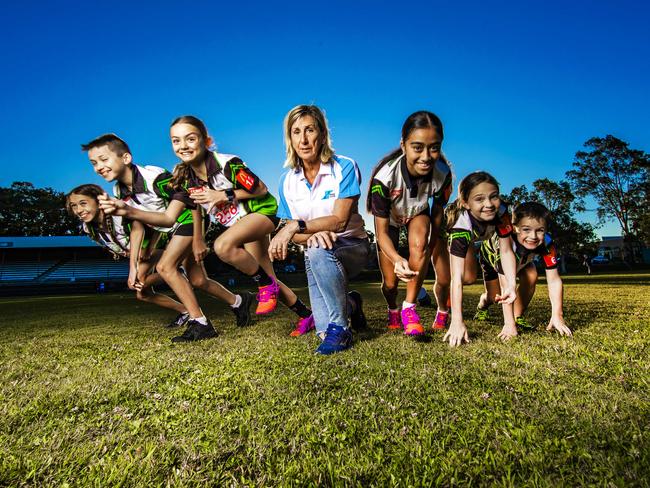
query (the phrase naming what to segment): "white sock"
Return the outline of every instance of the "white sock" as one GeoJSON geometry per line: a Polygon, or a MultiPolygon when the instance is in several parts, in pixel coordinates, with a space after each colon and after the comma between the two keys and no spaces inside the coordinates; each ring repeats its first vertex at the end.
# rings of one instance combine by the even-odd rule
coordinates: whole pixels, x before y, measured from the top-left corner
{"type": "Polygon", "coordinates": [[[400,310],[398,309],[394,309],[388,308],[388,312],[392,313],[396,313],[400,310]]]}
{"type": "Polygon", "coordinates": [[[415,307],[415,303],[411,303],[406,301],[404,301],[402,305],[402,308],[403,310],[407,308],[415,307]]]}
{"type": "Polygon", "coordinates": [[[192,319],[198,322],[203,325],[207,325],[207,319],[203,314],[203,316],[192,319]]]}
{"type": "Polygon", "coordinates": [[[437,311],[439,313],[444,314],[448,314],[449,312],[449,310],[443,311],[438,308],[437,311]]]}
{"type": "Polygon", "coordinates": [[[235,300],[234,304],[230,305],[233,308],[237,308],[241,305],[242,301],[242,299],[241,295],[235,295],[235,300]]]}

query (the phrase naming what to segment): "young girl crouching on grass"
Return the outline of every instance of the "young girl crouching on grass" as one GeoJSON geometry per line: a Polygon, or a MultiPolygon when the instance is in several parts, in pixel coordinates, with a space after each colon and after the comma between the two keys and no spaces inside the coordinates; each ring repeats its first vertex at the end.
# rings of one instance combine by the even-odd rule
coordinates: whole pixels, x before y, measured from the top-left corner
{"type": "MultiPolygon", "coordinates": [[[[525,202],[517,206],[513,213],[513,226],[514,230],[512,245],[517,265],[516,270],[519,283],[516,299],[513,304],[503,304],[503,311],[506,324],[498,336],[505,340],[518,335],[518,328],[525,330],[535,329],[524,318],[524,314],[535,292],[537,274],[534,259],[540,257],[545,269],[552,311],[547,331],[555,329],[561,335],[573,335],[563,319],[563,283],[558,271],[555,245],[547,231],[551,218],[549,210],[538,202],[525,202]]],[[[478,320],[486,320],[488,316],[488,309],[500,292],[499,277],[503,274],[501,242],[494,236],[490,239],[482,242],[480,253],[480,260],[484,278],[485,291],[481,296],[475,317],[478,320]]]]}
{"type": "MultiPolygon", "coordinates": [[[[440,220],[432,220],[431,215],[441,214],[451,189],[451,170],[441,151],[443,136],[443,126],[439,118],[431,112],[421,111],[410,115],[403,124],[400,147],[382,159],[373,171],[368,192],[367,211],[374,214],[378,257],[382,278],[382,291],[388,307],[388,329],[397,329],[402,327],[406,335],[416,336],[424,334],[425,330],[416,309],[417,297],[427,273],[432,249],[438,241],[440,220]],[[408,232],[409,260],[398,254],[399,231],[404,226],[408,232]],[[406,296],[400,312],[397,305],[398,280],[406,282],[406,296]],[[428,202],[433,198],[433,210],[428,202]]],[[[447,314],[446,302],[438,305],[438,313],[447,314]]]]}
{"type": "MultiPolygon", "coordinates": [[[[165,213],[143,212],[118,204],[125,215],[152,225],[158,225],[173,222],[185,207],[193,208],[198,204],[207,211],[211,219],[227,229],[215,241],[214,249],[219,258],[253,279],[259,286],[257,313],[259,315],[271,313],[276,307],[278,294],[283,302],[300,317],[294,335],[303,334],[314,328],[311,312],[291,290],[276,279],[267,251],[270,234],[277,224],[275,216],[277,205],[275,198],[269,194],[266,186],[238,157],[209,151],[212,141],[203,122],[194,116],[181,116],[171,123],[170,133],[173,150],[181,161],[176,165],[170,184],[174,192],[174,199],[165,213]]],[[[187,250],[193,245],[195,262],[200,262],[206,252],[202,222],[195,223],[193,237],[185,245],[187,250]]],[[[235,301],[231,306],[238,307],[242,306],[235,301]]]]}
{"type": "Polygon", "coordinates": [[[127,283],[129,288],[135,291],[137,299],[176,311],[179,315],[167,326],[172,327],[183,325],[188,319],[187,309],[179,302],[166,295],[155,292],[152,285],[163,281],[158,274],[152,272],[155,265],[163,251],[159,249],[155,249],[157,240],[160,236],[157,232],[145,229],[139,221],[131,222],[120,216],[113,216],[107,215],[100,209],[98,198],[106,192],[96,184],[84,184],[73,189],[66,195],[66,208],[81,221],[83,232],[93,240],[112,253],[115,258],[128,257],[130,262],[130,269],[127,283]]]}
{"type": "MultiPolygon", "coordinates": [[[[460,182],[456,201],[449,205],[446,210],[449,233],[449,245],[451,276],[451,295],[452,315],[450,327],[442,340],[449,340],[450,346],[457,346],[469,341],[467,328],[463,320],[462,311],[463,285],[475,283],[478,269],[474,244],[489,239],[496,234],[502,251],[501,260],[504,274],[499,276],[502,293],[494,298],[496,302],[510,304],[516,299],[515,284],[515,258],[511,243],[512,227],[507,208],[500,200],[498,181],[491,175],[481,170],[468,175],[460,182]]],[[[510,328],[513,324],[506,323],[506,327],[510,328]]]]}
{"type": "MultiPolygon", "coordinates": [[[[314,320],[311,312],[292,290],[277,279],[268,254],[269,236],[278,225],[276,200],[269,192],[264,182],[255,175],[239,157],[210,150],[213,142],[204,123],[196,117],[190,115],[177,118],[171,125],[171,138],[173,149],[181,161],[175,168],[172,184],[185,194],[187,205],[198,204],[223,231],[214,243],[214,250],[218,257],[252,279],[258,288],[256,315],[269,314],[275,310],[278,298],[299,317],[293,336],[302,335],[314,329],[314,320]]],[[[203,234],[194,237],[203,240],[203,234]]]]}

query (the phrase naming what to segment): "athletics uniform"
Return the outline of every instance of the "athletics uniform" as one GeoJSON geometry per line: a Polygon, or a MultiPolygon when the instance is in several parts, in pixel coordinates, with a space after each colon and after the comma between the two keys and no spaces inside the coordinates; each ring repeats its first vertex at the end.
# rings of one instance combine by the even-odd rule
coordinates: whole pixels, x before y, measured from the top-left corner
{"type": "Polygon", "coordinates": [[[410,220],[416,216],[429,212],[429,201],[433,196],[433,205],[445,206],[451,193],[451,171],[447,163],[442,158],[436,161],[431,172],[424,176],[416,178],[408,173],[405,157],[402,155],[396,159],[385,163],[377,171],[371,183],[371,210],[374,216],[389,218],[389,226],[400,227],[408,224],[410,220]]]}
{"type": "Polygon", "coordinates": [[[127,257],[129,254],[129,245],[130,223],[120,216],[109,216],[105,221],[106,231],[100,229],[98,224],[93,222],[89,223],[83,222],[82,227],[83,232],[89,236],[93,240],[112,253],[115,259],[122,257],[127,257]]]}
{"type": "Polygon", "coordinates": [[[504,238],[511,236],[513,230],[507,206],[505,204],[501,204],[493,220],[486,222],[480,221],[475,218],[466,209],[462,210],[458,218],[449,231],[449,251],[452,255],[464,258],[471,245],[489,239],[495,234],[499,237],[504,238]]]}
{"type": "MultiPolygon", "coordinates": [[[[208,188],[215,190],[234,190],[241,189],[252,193],[258,188],[260,180],[246,165],[238,156],[211,152],[206,159],[207,182],[198,177],[190,166],[189,171],[189,178],[186,189],[182,194],[182,199],[189,208],[195,208],[196,204],[189,198],[189,194],[208,188]]],[[[266,193],[265,195],[239,201],[227,202],[219,206],[213,206],[209,214],[212,221],[224,227],[230,227],[244,216],[250,213],[259,213],[268,217],[277,225],[276,215],[278,207],[275,197],[270,193],[266,193]]],[[[206,211],[210,210],[210,204],[201,204],[206,211]]]]}
{"type": "MultiPolygon", "coordinates": [[[[544,264],[546,270],[557,269],[557,255],[555,246],[550,235],[546,234],[543,243],[533,250],[526,249],[513,235],[512,246],[515,256],[517,265],[516,270],[516,275],[527,266],[532,264],[536,256],[540,256],[544,264]]],[[[493,237],[482,242],[480,253],[480,262],[484,278],[487,282],[497,279],[499,274],[503,274],[499,240],[496,234],[493,237]]]]}
{"type": "Polygon", "coordinates": [[[389,219],[389,236],[397,248],[399,228],[407,225],[414,217],[424,214],[430,214],[430,199],[433,198],[433,205],[444,207],[448,200],[452,190],[452,175],[448,163],[442,158],[438,159],[429,174],[416,178],[410,175],[408,171],[405,157],[402,155],[397,158],[384,164],[378,168],[371,183],[370,195],[371,211],[374,216],[389,219]]]}
{"type": "MultiPolygon", "coordinates": [[[[181,196],[171,188],[170,182],[173,175],[168,171],[156,166],[139,166],[132,163],[132,190],[120,182],[116,182],[113,190],[115,197],[121,199],[130,206],[145,211],[164,212],[168,206],[171,200],[182,200],[181,196]]],[[[185,209],[178,218],[176,223],[171,227],[149,226],[163,234],[191,236],[193,228],[191,210],[185,209]]]]}

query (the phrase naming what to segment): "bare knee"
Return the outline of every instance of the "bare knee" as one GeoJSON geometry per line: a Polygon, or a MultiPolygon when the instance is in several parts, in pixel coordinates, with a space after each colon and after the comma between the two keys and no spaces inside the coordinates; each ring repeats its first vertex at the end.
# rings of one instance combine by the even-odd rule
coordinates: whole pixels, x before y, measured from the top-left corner
{"type": "Polygon", "coordinates": [[[152,298],[153,294],[154,294],[152,290],[137,290],[136,293],[136,298],[141,301],[148,302],[152,298]]]}
{"type": "Polygon", "coordinates": [[[159,274],[166,280],[173,275],[178,272],[175,263],[166,261],[160,261],[157,265],[156,269],[159,274]]]}
{"type": "Polygon", "coordinates": [[[475,283],[477,279],[477,274],[473,272],[465,272],[463,278],[463,285],[471,285],[475,283]]]}
{"type": "Polygon", "coordinates": [[[214,250],[216,255],[222,260],[228,262],[232,259],[232,254],[234,250],[234,246],[228,241],[226,239],[220,238],[215,241],[214,246],[214,250]]]}
{"type": "Polygon", "coordinates": [[[450,287],[451,281],[449,276],[440,276],[436,275],[435,286],[439,288],[443,288],[445,289],[450,287]]]}
{"type": "Polygon", "coordinates": [[[416,238],[413,242],[409,242],[409,256],[418,260],[424,259],[428,251],[427,244],[423,239],[416,238]]]}
{"type": "Polygon", "coordinates": [[[192,287],[203,290],[207,288],[208,284],[208,281],[205,275],[201,273],[201,274],[196,273],[198,274],[192,274],[190,277],[190,282],[192,286],[192,287]]]}
{"type": "Polygon", "coordinates": [[[382,289],[385,294],[396,294],[398,291],[398,284],[396,280],[384,280],[382,284],[382,289]]]}

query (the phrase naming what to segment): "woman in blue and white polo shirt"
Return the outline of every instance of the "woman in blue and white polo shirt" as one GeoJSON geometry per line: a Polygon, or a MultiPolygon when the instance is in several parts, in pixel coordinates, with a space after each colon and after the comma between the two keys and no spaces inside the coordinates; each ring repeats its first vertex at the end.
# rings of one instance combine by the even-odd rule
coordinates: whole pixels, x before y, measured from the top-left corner
{"type": "Polygon", "coordinates": [[[271,259],[279,260],[286,259],[289,241],[306,245],[305,262],[311,303],[317,333],[323,341],[315,352],[322,354],[330,354],[349,348],[352,343],[352,336],[348,322],[349,315],[354,329],[366,326],[360,294],[354,291],[347,294],[348,279],[359,273],[365,266],[369,252],[369,242],[358,207],[361,178],[359,168],[354,160],[334,154],[325,115],[315,105],[300,105],[290,110],[283,122],[287,157],[285,164],[289,169],[280,180],[278,217],[285,220],[285,224],[272,240],[269,249],[271,259]]]}

